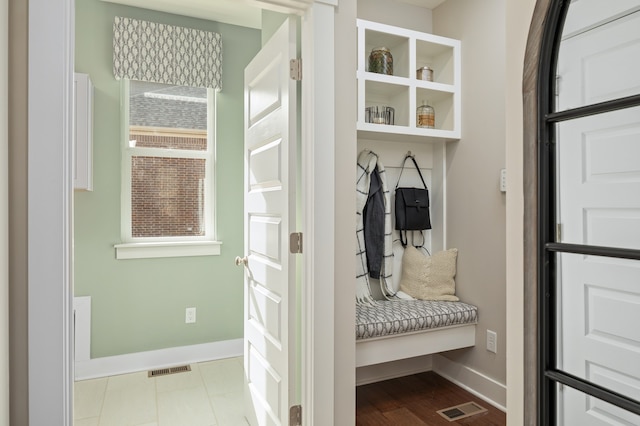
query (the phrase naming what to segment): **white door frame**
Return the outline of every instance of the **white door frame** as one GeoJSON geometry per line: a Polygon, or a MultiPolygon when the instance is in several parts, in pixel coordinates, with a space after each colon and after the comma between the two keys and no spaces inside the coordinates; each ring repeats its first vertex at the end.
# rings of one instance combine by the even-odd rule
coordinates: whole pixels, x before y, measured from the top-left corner
{"type": "Polygon", "coordinates": [[[302,76],[302,129],[301,166],[302,180],[301,187],[303,210],[303,277],[302,300],[302,407],[303,425],[335,425],[334,410],[335,385],[334,380],[334,286],[335,281],[333,249],[335,245],[334,172],[334,145],[335,141],[334,112],[335,67],[334,62],[334,15],[338,0],[325,2],[317,1],[302,19],[301,49],[303,69],[302,76]]]}
{"type": "Polygon", "coordinates": [[[31,425],[71,425],[73,420],[72,403],[73,369],[72,351],[73,333],[72,324],[72,258],[71,254],[72,232],[72,127],[73,121],[72,104],[74,60],[74,4],[72,0],[32,0],[29,5],[28,58],[28,215],[28,331],[29,421],[31,425]]]}
{"type": "MultiPolygon", "coordinates": [[[[72,96],[74,61],[74,0],[30,0],[29,4],[28,193],[28,226],[29,416],[31,425],[71,425],[73,421],[72,402],[73,389],[72,266],[72,137],[72,96]]],[[[334,247],[334,180],[332,167],[335,141],[334,122],[334,14],[339,0],[316,0],[308,5],[298,1],[297,12],[304,11],[302,21],[302,60],[306,64],[302,89],[308,94],[302,99],[303,117],[303,193],[308,195],[303,201],[306,241],[304,267],[302,393],[304,424],[332,424],[334,420],[334,347],[333,288],[325,283],[334,283],[334,258],[330,253],[315,256],[314,247],[334,247]]],[[[255,4],[269,8],[269,2],[254,0],[255,4]]]]}

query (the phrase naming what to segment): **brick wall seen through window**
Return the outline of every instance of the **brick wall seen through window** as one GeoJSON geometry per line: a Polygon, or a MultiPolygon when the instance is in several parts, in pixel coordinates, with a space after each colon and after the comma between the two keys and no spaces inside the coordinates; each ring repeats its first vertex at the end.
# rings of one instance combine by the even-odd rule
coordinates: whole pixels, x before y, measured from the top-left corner
{"type": "Polygon", "coordinates": [[[154,83],[132,81],[130,90],[129,143],[132,152],[130,157],[131,167],[130,185],[131,195],[131,238],[189,237],[205,236],[205,208],[210,207],[205,199],[207,180],[207,159],[202,157],[208,149],[207,126],[207,96],[206,89],[162,85],[154,83]]]}

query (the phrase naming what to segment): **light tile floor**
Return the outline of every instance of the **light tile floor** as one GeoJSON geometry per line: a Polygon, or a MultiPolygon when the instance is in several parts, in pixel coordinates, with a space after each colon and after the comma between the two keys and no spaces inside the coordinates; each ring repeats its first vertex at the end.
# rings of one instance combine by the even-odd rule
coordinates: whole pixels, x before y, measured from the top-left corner
{"type": "Polygon", "coordinates": [[[247,426],[243,413],[243,363],[241,357],[201,363],[191,364],[192,371],[151,378],[147,377],[147,371],[109,377],[75,382],[74,395],[74,426],[247,426]]]}

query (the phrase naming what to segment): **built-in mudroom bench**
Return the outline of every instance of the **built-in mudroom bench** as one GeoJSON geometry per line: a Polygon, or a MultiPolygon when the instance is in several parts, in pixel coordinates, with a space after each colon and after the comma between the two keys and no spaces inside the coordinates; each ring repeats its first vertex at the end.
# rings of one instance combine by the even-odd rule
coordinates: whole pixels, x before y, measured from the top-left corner
{"type": "MultiPolygon", "coordinates": [[[[382,166],[385,191],[389,192],[391,221],[394,222],[395,187],[400,177],[404,186],[421,187],[423,179],[428,188],[432,228],[423,232],[415,232],[408,244],[420,247],[418,256],[431,260],[438,253],[454,250],[448,247],[446,230],[447,172],[446,143],[461,139],[460,41],[360,19],[356,22],[358,28],[357,65],[358,105],[358,149],[359,153],[357,193],[366,167],[364,158],[373,158],[382,166]],[[402,168],[407,154],[416,159],[419,171],[414,166],[402,168]]],[[[392,234],[393,274],[386,285],[380,285],[380,280],[367,276],[366,285],[362,284],[362,270],[358,271],[358,291],[356,307],[356,368],[364,367],[474,346],[479,309],[452,296],[449,300],[425,300],[411,297],[401,289],[403,269],[408,261],[398,231],[394,229],[392,234]],[[372,301],[361,300],[363,291],[370,292],[372,301]]],[[[358,237],[359,251],[365,238],[358,237]]],[[[359,204],[358,215],[363,215],[359,204]]],[[[454,274],[456,256],[453,260],[454,274]]]]}
{"type": "Polygon", "coordinates": [[[430,354],[472,346],[475,344],[475,331],[477,320],[477,307],[461,302],[418,300],[388,301],[384,300],[371,305],[361,304],[356,305],[356,367],[360,367],[430,354]]]}

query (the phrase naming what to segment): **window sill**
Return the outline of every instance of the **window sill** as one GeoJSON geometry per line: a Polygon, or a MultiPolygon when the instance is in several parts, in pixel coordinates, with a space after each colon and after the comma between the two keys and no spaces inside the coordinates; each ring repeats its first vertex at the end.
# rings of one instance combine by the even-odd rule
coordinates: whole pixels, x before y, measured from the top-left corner
{"type": "Polygon", "coordinates": [[[183,241],[179,242],[162,242],[140,243],[129,243],[117,244],[114,246],[116,250],[116,259],[131,259],[154,258],[179,257],[202,256],[215,256],[220,255],[222,242],[218,241],[183,241]]]}

